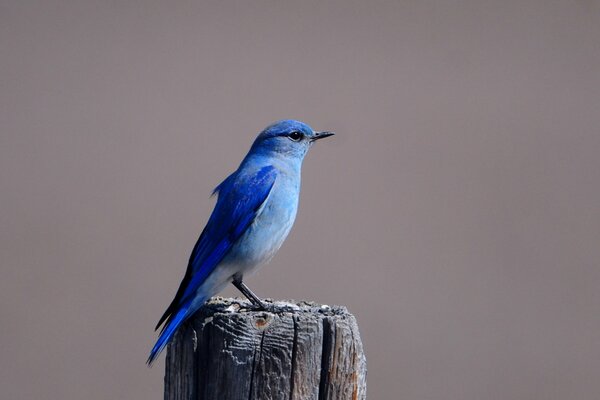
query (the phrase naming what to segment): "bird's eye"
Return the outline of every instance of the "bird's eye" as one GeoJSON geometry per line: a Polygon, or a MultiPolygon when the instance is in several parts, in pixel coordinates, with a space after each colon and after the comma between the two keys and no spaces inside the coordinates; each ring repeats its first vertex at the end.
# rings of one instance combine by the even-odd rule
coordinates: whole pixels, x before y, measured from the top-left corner
{"type": "Polygon", "coordinates": [[[289,137],[288,135],[289,139],[296,142],[300,141],[303,138],[303,134],[301,132],[295,131],[291,133],[290,132],[289,137]]]}

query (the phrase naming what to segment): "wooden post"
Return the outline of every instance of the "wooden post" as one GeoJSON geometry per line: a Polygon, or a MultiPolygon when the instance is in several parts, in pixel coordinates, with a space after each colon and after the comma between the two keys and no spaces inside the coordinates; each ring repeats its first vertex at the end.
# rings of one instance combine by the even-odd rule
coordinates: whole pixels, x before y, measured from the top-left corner
{"type": "Polygon", "coordinates": [[[195,315],[192,320],[181,328],[168,348],[166,361],[165,400],[237,400],[242,399],[269,400],[273,399],[298,400],[312,399],[321,400],[366,399],[366,362],[356,320],[345,307],[320,305],[306,302],[295,303],[275,302],[272,312],[256,311],[247,308],[249,303],[238,299],[214,298],[195,315]]]}

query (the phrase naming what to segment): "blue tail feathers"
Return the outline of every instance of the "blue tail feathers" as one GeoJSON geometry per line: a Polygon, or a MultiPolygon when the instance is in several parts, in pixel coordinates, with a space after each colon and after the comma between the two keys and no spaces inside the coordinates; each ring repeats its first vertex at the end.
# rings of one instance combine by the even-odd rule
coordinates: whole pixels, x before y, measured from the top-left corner
{"type": "Polygon", "coordinates": [[[181,324],[186,320],[189,315],[189,304],[186,304],[179,309],[179,311],[171,318],[170,318],[162,331],[156,343],[152,349],[148,358],[147,363],[150,367],[155,360],[171,339],[181,324]]]}

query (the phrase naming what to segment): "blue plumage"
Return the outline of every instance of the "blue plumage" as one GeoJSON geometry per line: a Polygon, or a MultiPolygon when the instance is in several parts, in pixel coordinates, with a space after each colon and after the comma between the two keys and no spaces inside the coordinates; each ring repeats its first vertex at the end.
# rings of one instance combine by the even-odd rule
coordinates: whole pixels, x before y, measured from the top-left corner
{"type": "Polygon", "coordinates": [[[157,329],[164,323],[161,333],[148,358],[148,364],[152,363],[168,343],[179,327],[210,298],[232,281],[258,308],[264,305],[243,283],[243,277],[270,260],[281,245],[290,230],[296,215],[300,185],[300,169],[304,156],[315,140],[332,135],[328,132],[315,132],[307,125],[299,121],[285,120],[271,125],[258,135],[250,150],[236,171],[223,181],[212,193],[218,195],[217,203],[191,254],[186,272],[175,297],[157,324],[157,329]]]}

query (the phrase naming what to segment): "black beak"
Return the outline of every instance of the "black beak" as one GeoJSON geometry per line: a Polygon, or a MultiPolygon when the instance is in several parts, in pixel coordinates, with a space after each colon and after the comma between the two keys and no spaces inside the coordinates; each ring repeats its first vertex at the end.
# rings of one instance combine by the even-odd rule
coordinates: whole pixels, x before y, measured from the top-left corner
{"type": "Polygon", "coordinates": [[[331,136],[335,135],[334,134],[333,132],[325,131],[321,132],[315,132],[313,137],[311,138],[311,142],[325,138],[331,136]]]}

